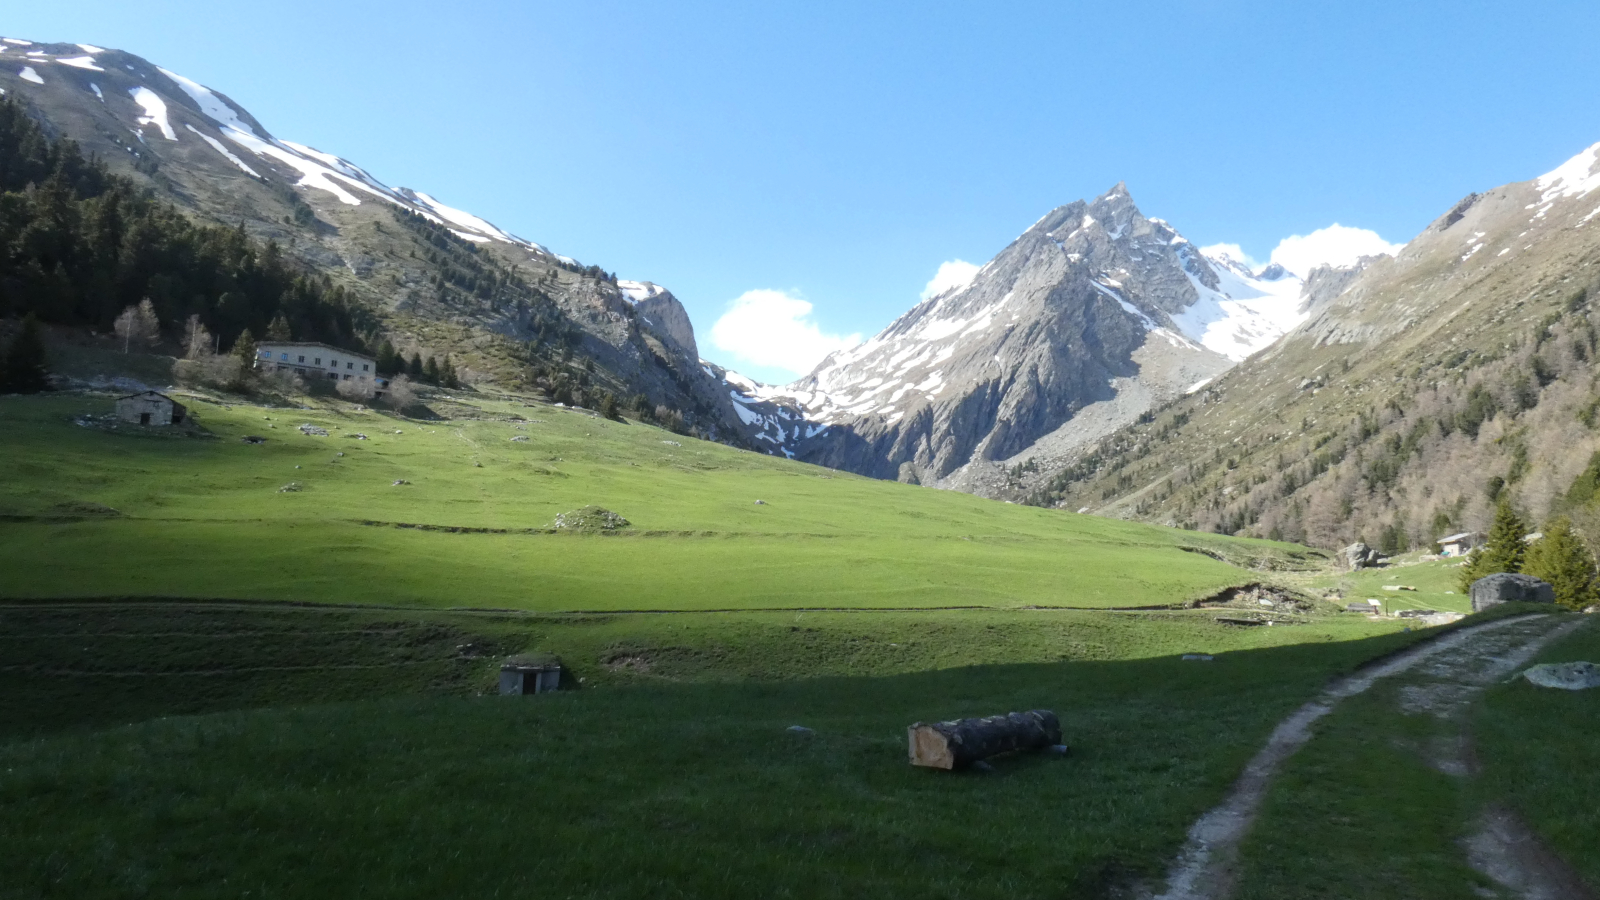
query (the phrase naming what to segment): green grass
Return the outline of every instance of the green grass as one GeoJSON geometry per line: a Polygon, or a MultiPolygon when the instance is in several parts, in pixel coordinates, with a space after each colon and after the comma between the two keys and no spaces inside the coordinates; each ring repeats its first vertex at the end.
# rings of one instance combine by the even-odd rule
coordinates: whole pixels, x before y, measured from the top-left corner
{"type": "Polygon", "coordinates": [[[336,404],[305,411],[193,402],[194,413],[216,439],[165,438],[75,426],[74,415],[107,411],[108,398],[59,395],[45,398],[0,398],[0,452],[8,462],[0,494],[0,597],[153,596],[559,610],[936,607],[987,606],[1136,607],[1179,603],[1258,577],[1220,560],[1302,566],[1317,561],[1304,547],[1219,537],[985,501],[966,495],[872,480],[671,435],[656,428],[495,397],[434,404],[447,419],[420,422],[336,404]],[[543,534],[557,513],[592,504],[614,509],[633,523],[624,536],[543,534]],[[86,521],[63,517],[85,502],[109,506],[123,515],[86,521]],[[327,427],[330,437],[303,436],[301,422],[327,427]],[[396,525],[481,530],[457,534],[396,525]],[[260,446],[240,442],[249,433],[269,438],[260,446]]]}
{"type": "Polygon", "coordinates": [[[563,660],[568,688],[655,683],[788,680],[824,676],[882,676],[982,664],[1132,659],[1355,639],[1391,633],[1388,624],[1329,620],[1302,626],[1247,628],[1218,624],[1209,612],[994,611],[980,610],[527,615],[349,607],[119,600],[93,603],[53,602],[0,605],[0,740],[67,729],[125,724],[157,716],[417,694],[468,695],[495,690],[498,661],[513,653],[542,650],[563,660]]]}
{"type": "Polygon", "coordinates": [[[1312,695],[1331,675],[1420,637],[1398,633],[1376,638],[1226,653],[1210,664],[1161,659],[977,667],[884,677],[820,678],[782,683],[643,685],[524,698],[411,698],[174,718],[0,745],[0,897],[437,896],[676,897],[1095,897],[1161,873],[1194,817],[1217,800],[1278,718],[1312,695]],[[914,721],[1040,707],[1059,713],[1072,751],[1064,760],[1028,755],[998,762],[994,773],[947,773],[911,768],[904,759],[905,726],[914,721]],[[816,729],[809,737],[785,731],[793,723],[816,729]]]}
{"type": "Polygon", "coordinates": [[[1445,559],[1422,562],[1402,557],[1394,560],[1386,567],[1318,577],[1311,580],[1313,586],[1324,590],[1335,589],[1340,591],[1346,603],[1357,603],[1372,598],[1383,602],[1382,608],[1392,613],[1408,609],[1428,609],[1445,612],[1471,612],[1470,597],[1460,592],[1458,583],[1460,559],[1445,559]],[[1395,591],[1383,589],[1385,585],[1415,587],[1415,591],[1395,591]]]}
{"type": "Polygon", "coordinates": [[[1351,699],[1316,727],[1315,738],[1289,761],[1264,801],[1261,813],[1241,847],[1238,900],[1292,900],[1296,898],[1401,898],[1458,900],[1492,884],[1470,868],[1458,842],[1467,835],[1472,809],[1459,781],[1427,765],[1418,749],[1449,731],[1430,715],[1402,716],[1394,710],[1401,684],[1392,678],[1351,699]]]}
{"type": "MultiPolygon", "coordinates": [[[[1538,688],[1519,678],[1489,690],[1474,720],[1476,746],[1482,764],[1485,787],[1495,796],[1503,798],[1591,885],[1600,885],[1600,744],[1595,725],[1600,719],[1600,689],[1575,692],[1538,688]]],[[[1600,663],[1600,617],[1590,616],[1591,621],[1573,635],[1543,651],[1534,663],[1585,661],[1600,663]]]]}

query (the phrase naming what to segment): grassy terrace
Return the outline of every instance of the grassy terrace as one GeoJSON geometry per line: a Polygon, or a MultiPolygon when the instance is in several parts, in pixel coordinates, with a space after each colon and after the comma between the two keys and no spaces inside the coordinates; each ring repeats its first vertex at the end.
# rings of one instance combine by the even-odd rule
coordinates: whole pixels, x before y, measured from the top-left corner
{"type": "Polygon", "coordinates": [[[213,439],[161,438],[73,425],[74,416],[108,412],[108,397],[0,398],[0,454],[8,463],[0,488],[0,597],[162,596],[538,610],[990,607],[1132,607],[1175,604],[1254,577],[1218,558],[1298,564],[1303,548],[1210,536],[985,501],[969,496],[871,480],[674,436],[656,428],[504,399],[434,404],[444,419],[420,422],[336,404],[305,411],[193,402],[194,412],[213,439]],[[541,534],[557,513],[593,504],[613,509],[633,523],[625,535],[541,534]],[[112,507],[118,517],[82,516],[85,503],[112,507]],[[328,438],[302,435],[302,422],[327,428],[328,438]],[[484,530],[454,533],[400,525],[484,530]],[[246,434],[267,437],[265,444],[244,444],[246,434]]]}

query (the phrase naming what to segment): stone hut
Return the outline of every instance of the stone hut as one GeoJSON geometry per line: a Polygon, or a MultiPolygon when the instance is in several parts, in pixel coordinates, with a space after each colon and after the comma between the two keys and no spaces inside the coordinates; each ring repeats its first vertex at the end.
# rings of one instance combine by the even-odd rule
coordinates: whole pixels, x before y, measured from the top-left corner
{"type": "Polygon", "coordinates": [[[1482,544],[1483,536],[1480,532],[1464,532],[1439,538],[1435,542],[1440,548],[1440,557],[1462,557],[1482,544]]]}
{"type": "Polygon", "coordinates": [[[115,409],[117,418],[123,421],[145,426],[163,426],[183,424],[186,419],[186,409],[183,405],[160,393],[152,390],[148,390],[120,398],[115,401],[115,409]]]}
{"type": "Polygon", "coordinates": [[[519,695],[549,692],[557,690],[560,683],[562,667],[558,659],[547,654],[520,654],[509,658],[502,664],[499,679],[499,694],[504,695],[519,695]]]}

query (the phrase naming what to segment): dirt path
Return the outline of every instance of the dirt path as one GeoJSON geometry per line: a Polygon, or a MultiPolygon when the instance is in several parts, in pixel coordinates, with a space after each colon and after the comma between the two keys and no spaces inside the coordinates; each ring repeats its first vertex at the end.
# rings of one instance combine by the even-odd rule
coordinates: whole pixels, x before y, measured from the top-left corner
{"type": "MultiPolygon", "coordinates": [[[[1167,889],[1154,900],[1223,900],[1232,894],[1238,844],[1255,820],[1264,797],[1282,763],[1311,739],[1311,725],[1335,709],[1343,699],[1365,692],[1379,680],[1420,668],[1430,683],[1402,692],[1402,711],[1457,717],[1480,691],[1531,659],[1545,644],[1566,634],[1583,623],[1561,617],[1534,615],[1503,619],[1459,631],[1407,650],[1339,680],[1281,722],[1243,772],[1223,802],[1195,821],[1184,847],[1168,872],[1167,889]]],[[[1526,900],[1573,900],[1590,897],[1563,889],[1562,878],[1544,872],[1553,856],[1539,851],[1525,828],[1517,830],[1498,817],[1499,829],[1487,823],[1466,850],[1475,867],[1526,900]]],[[[1443,771],[1464,776],[1471,773],[1470,753],[1464,738],[1435,748],[1432,763],[1443,771]]]]}

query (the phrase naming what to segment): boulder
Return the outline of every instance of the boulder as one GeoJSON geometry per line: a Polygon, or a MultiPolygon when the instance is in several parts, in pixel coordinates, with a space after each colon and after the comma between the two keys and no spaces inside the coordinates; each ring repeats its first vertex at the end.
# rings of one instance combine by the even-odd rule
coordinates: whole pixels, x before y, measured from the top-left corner
{"type": "Polygon", "coordinates": [[[1480,612],[1497,605],[1508,602],[1553,603],[1555,599],[1553,586],[1542,580],[1528,575],[1509,573],[1496,573],[1477,580],[1469,587],[1473,612],[1480,612]]]}
{"type": "Polygon", "coordinates": [[[1590,662],[1572,662],[1567,663],[1536,665],[1523,672],[1525,678],[1531,683],[1541,687],[1571,690],[1581,690],[1600,687],[1600,667],[1590,662]]]}
{"type": "Polygon", "coordinates": [[[1354,570],[1375,566],[1381,558],[1377,551],[1371,548],[1363,542],[1356,542],[1343,550],[1341,555],[1345,562],[1347,568],[1354,570]]]}

